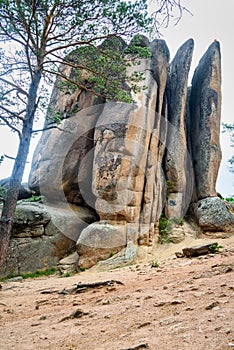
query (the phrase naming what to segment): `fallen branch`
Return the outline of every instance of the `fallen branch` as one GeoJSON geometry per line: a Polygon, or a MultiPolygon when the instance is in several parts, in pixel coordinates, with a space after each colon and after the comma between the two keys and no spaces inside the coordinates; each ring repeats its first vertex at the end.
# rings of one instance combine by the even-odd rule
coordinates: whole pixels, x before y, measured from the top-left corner
{"type": "Polygon", "coordinates": [[[92,283],[78,283],[76,287],[73,288],[68,290],[65,289],[58,293],[61,294],[75,294],[85,292],[92,289],[105,287],[106,286],[123,285],[124,285],[121,281],[113,280],[109,280],[105,281],[101,281],[92,283]]]}

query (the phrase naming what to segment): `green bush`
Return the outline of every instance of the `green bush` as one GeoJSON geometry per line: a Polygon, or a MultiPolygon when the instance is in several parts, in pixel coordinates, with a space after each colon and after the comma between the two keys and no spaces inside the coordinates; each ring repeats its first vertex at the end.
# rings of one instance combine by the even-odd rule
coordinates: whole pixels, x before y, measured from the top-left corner
{"type": "Polygon", "coordinates": [[[234,197],[229,197],[224,199],[227,200],[225,201],[232,203],[230,204],[234,204],[234,197]]]}

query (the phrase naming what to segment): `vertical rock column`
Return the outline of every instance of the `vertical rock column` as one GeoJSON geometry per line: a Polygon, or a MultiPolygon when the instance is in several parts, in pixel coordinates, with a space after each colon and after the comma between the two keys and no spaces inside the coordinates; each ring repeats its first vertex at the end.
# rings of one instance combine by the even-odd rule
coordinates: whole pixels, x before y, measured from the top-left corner
{"type": "Polygon", "coordinates": [[[93,169],[93,191],[97,198],[95,208],[100,218],[100,222],[95,223],[83,230],[77,244],[77,250],[80,256],[80,260],[85,264],[90,263],[82,259],[90,255],[95,256],[96,261],[103,259],[104,252],[107,258],[111,252],[120,250],[124,246],[130,247],[133,243],[137,247],[139,235],[139,222],[142,205],[142,201],[144,194],[145,178],[148,150],[155,119],[155,113],[157,86],[150,71],[150,59],[142,59],[140,65],[131,68],[132,72],[137,70],[145,72],[145,80],[139,83],[140,87],[147,86],[147,89],[143,89],[133,94],[134,103],[130,104],[120,103],[106,103],[103,112],[99,118],[95,130],[95,147],[93,169]],[[95,236],[98,245],[95,246],[95,236]]]}
{"type": "Polygon", "coordinates": [[[167,183],[167,200],[165,213],[168,218],[182,218],[186,211],[190,202],[191,194],[186,191],[187,187],[186,182],[192,180],[187,178],[187,166],[189,167],[190,163],[189,154],[187,148],[186,134],[185,125],[187,90],[188,77],[193,53],[194,43],[192,39],[188,39],[179,49],[170,65],[167,87],[168,107],[168,122],[169,120],[167,139],[167,147],[165,160],[165,164],[167,183]]]}
{"type": "Polygon", "coordinates": [[[216,190],[216,181],[221,160],[220,135],[221,101],[221,60],[220,47],[219,43],[215,41],[210,46],[200,61],[198,66],[195,71],[192,81],[192,86],[190,98],[190,106],[191,128],[190,132],[194,165],[196,186],[197,198],[200,199],[217,195],[216,190]]]}
{"type": "Polygon", "coordinates": [[[169,50],[164,40],[156,40],[151,43],[151,64],[150,66],[152,74],[158,88],[156,105],[154,110],[155,116],[155,120],[149,146],[148,156],[146,170],[146,179],[145,183],[144,194],[140,224],[140,235],[139,244],[146,245],[153,244],[155,237],[155,226],[161,213],[163,198],[162,192],[163,186],[163,180],[161,172],[161,165],[165,148],[167,129],[167,103],[165,93],[169,63],[169,50]]]}

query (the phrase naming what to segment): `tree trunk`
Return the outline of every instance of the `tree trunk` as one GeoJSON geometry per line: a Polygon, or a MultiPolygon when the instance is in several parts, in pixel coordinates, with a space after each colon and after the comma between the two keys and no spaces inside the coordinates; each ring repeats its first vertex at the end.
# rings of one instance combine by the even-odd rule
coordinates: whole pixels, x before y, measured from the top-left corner
{"type": "Polygon", "coordinates": [[[35,71],[33,79],[30,85],[28,101],[22,130],[17,154],[8,189],[6,199],[4,204],[0,221],[0,271],[1,271],[7,252],[10,240],[13,223],[13,218],[17,202],[23,175],[29,151],[30,144],[33,125],[37,104],[37,94],[39,85],[41,78],[41,70],[35,71]]]}

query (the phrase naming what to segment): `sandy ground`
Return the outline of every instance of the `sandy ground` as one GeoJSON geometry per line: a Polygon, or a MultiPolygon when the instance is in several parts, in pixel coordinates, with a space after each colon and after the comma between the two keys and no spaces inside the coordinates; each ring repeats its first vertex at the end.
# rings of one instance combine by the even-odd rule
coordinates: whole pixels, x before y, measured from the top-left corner
{"type": "Polygon", "coordinates": [[[177,350],[192,349],[196,350],[211,349],[224,350],[234,348],[234,237],[220,241],[224,248],[220,253],[191,259],[183,258],[175,258],[173,251],[179,249],[177,245],[160,248],[158,252],[159,260],[159,268],[151,268],[151,262],[142,262],[137,265],[116,269],[106,272],[101,272],[94,269],[66,278],[55,276],[26,280],[19,282],[2,282],[2,287],[0,291],[0,350],[7,350],[11,349],[20,350],[38,349],[53,350],[64,349],[95,350],[139,350],[143,349],[160,350],[173,349],[177,350]],[[106,286],[83,291],[75,294],[68,292],[79,283],[88,283],[97,282],[115,280],[123,283],[111,283],[106,286]]]}

